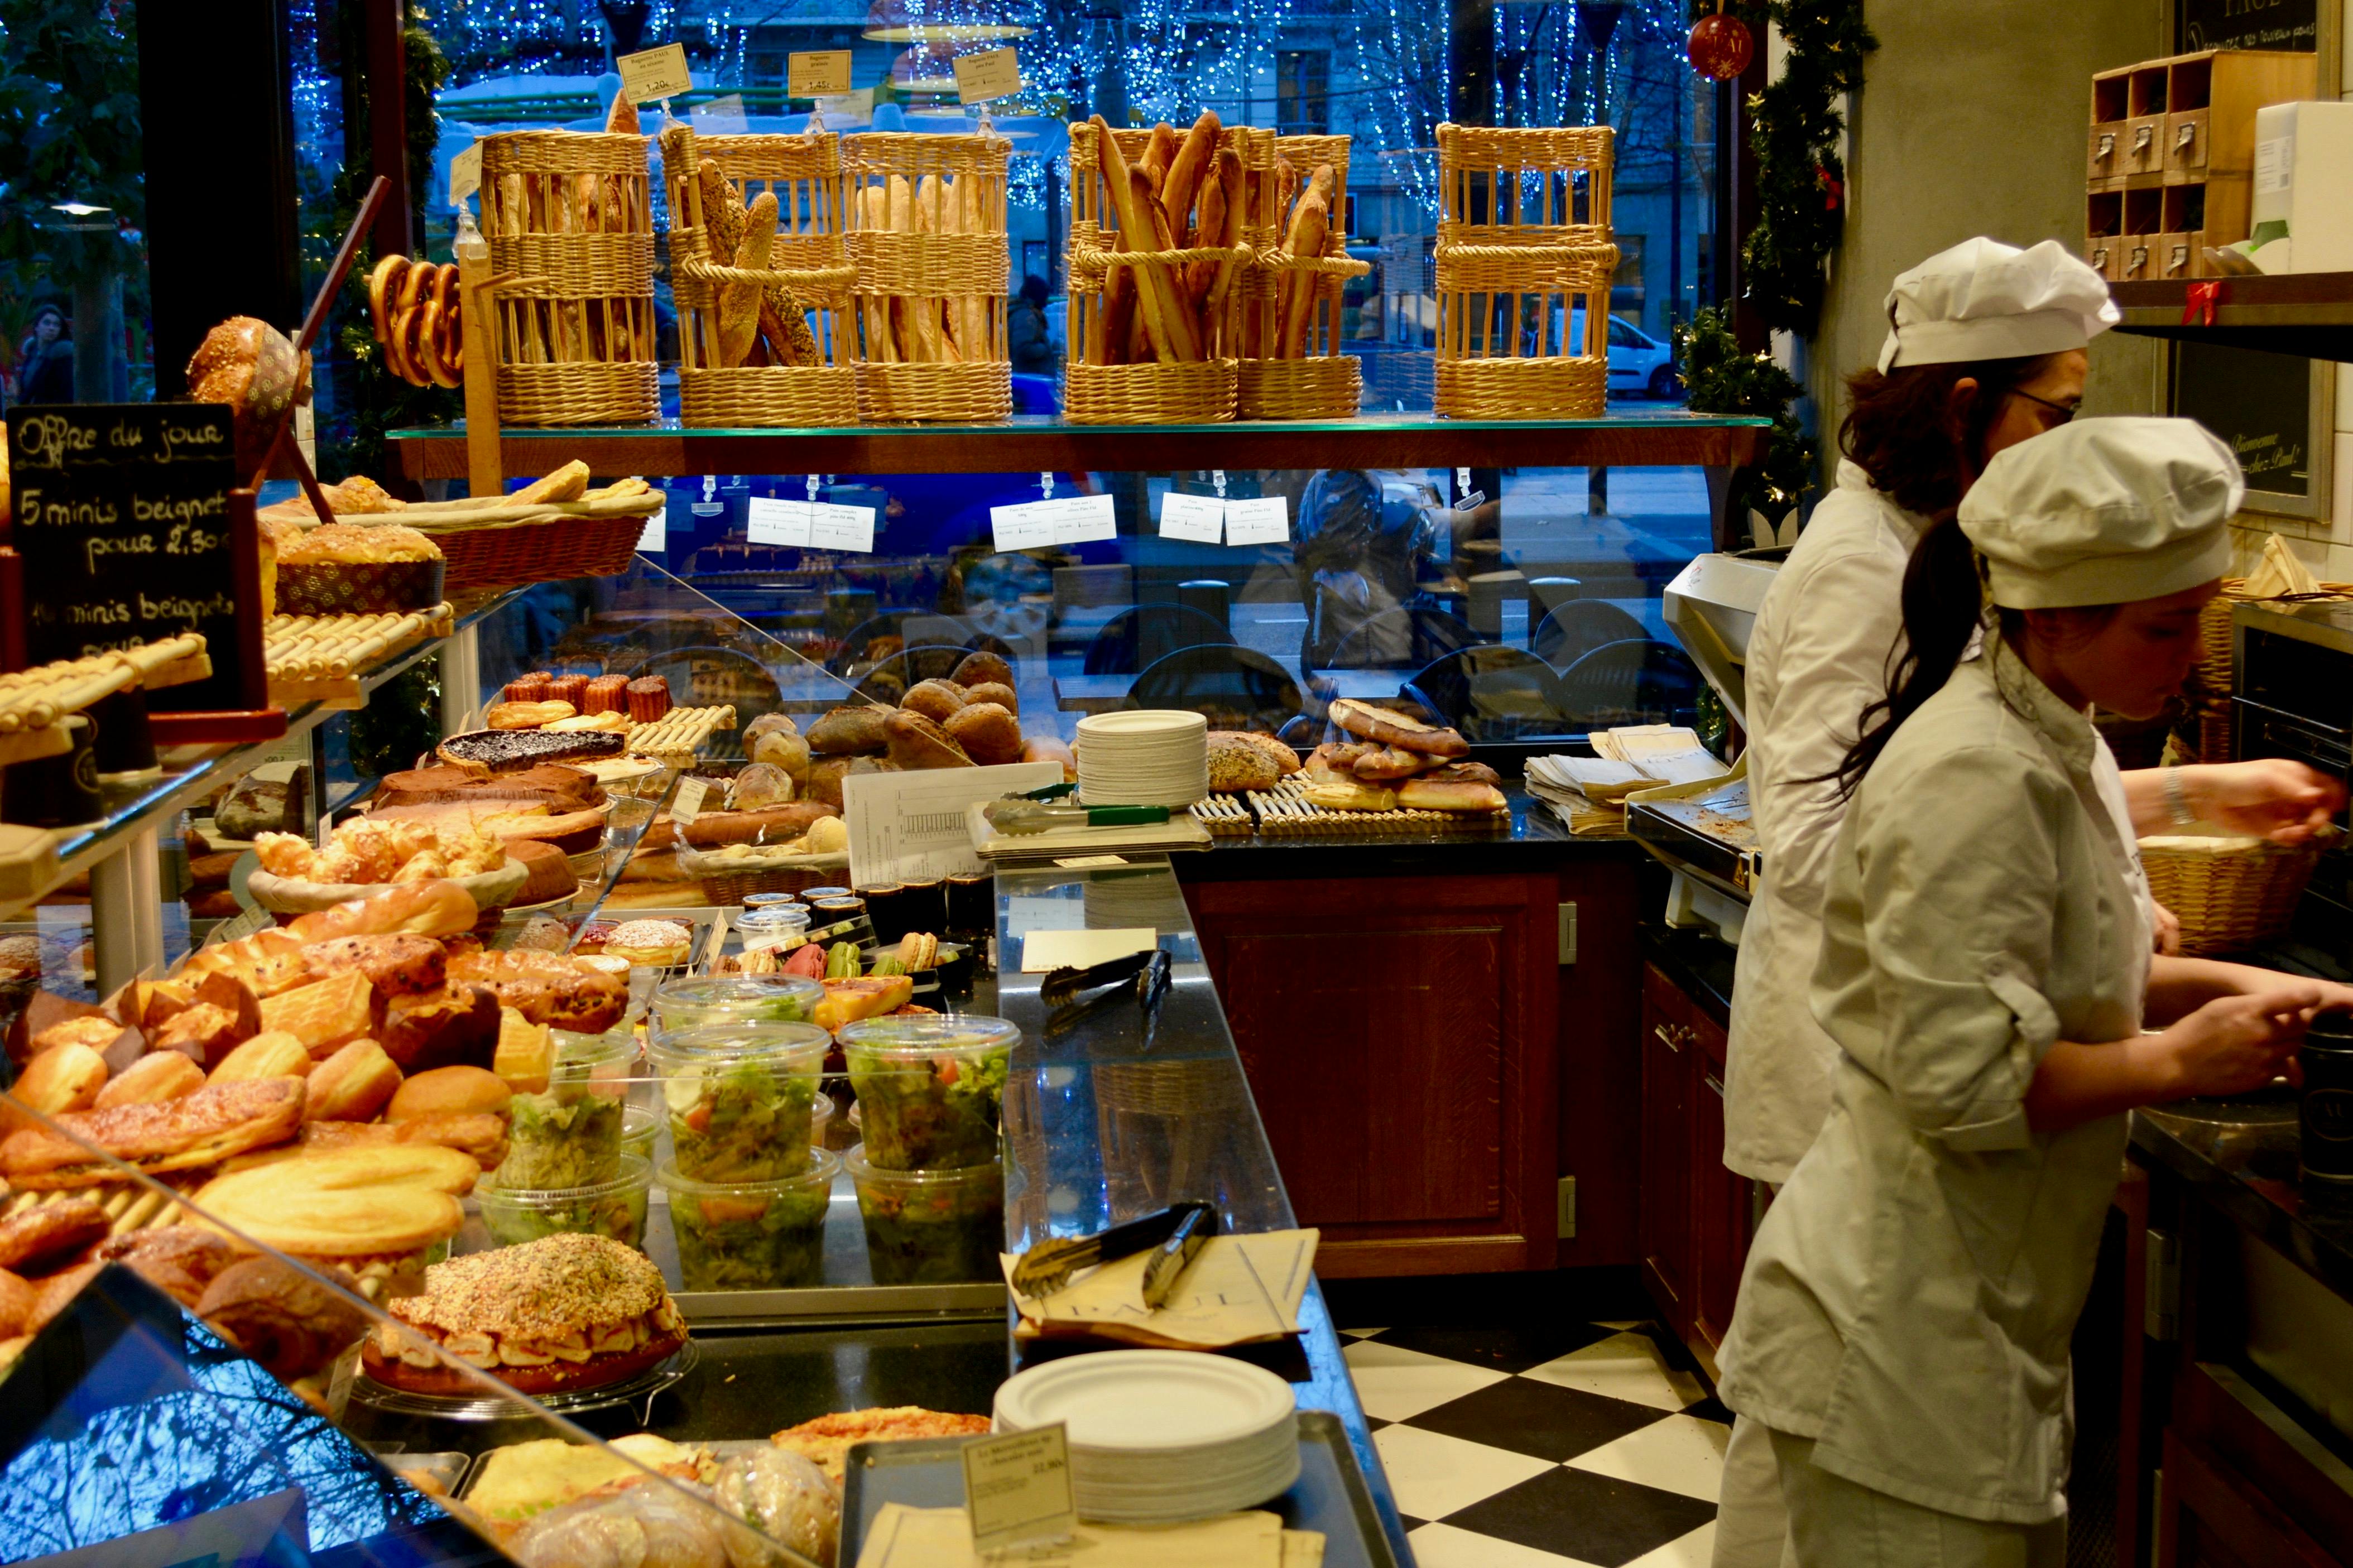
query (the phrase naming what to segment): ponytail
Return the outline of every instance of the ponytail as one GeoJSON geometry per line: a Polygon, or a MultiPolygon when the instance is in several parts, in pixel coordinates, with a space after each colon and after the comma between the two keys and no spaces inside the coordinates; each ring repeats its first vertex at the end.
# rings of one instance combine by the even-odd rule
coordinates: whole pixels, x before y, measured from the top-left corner
{"type": "Polygon", "coordinates": [[[1863,710],[1858,740],[1834,772],[1821,777],[1836,781],[1841,798],[1852,795],[1900,725],[1944,687],[1957,666],[1983,619],[1983,595],[1973,547],[1954,516],[1947,515],[1930,522],[1915,544],[1904,574],[1901,597],[1906,647],[1894,668],[1888,696],[1863,710]]]}

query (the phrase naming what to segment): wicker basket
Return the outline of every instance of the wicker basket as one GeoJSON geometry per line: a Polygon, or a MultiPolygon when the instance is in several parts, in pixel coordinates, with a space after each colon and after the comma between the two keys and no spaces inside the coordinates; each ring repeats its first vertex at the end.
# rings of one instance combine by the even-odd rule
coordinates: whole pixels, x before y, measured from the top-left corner
{"type": "Polygon", "coordinates": [[[1291,193],[1305,183],[1318,165],[1329,164],[1335,174],[1332,212],[1345,215],[1350,138],[1344,135],[1277,136],[1271,143],[1271,177],[1264,181],[1252,216],[1256,251],[1245,300],[1244,353],[1240,374],[1240,416],[1245,419],[1327,419],[1355,416],[1362,405],[1363,378],[1357,359],[1342,352],[1343,292],[1347,279],[1369,274],[1371,265],[1347,256],[1345,234],[1337,227],[1327,233],[1320,257],[1293,257],[1281,250],[1282,226],[1291,193]],[[1300,355],[1281,356],[1262,352],[1279,335],[1286,294],[1302,288],[1313,289],[1313,300],[1305,307],[1300,355]]]}
{"type": "MultiPolygon", "coordinates": [[[[1244,225],[1245,247],[1180,247],[1151,252],[1124,251],[1109,242],[1119,226],[1107,210],[1100,130],[1089,121],[1071,124],[1071,212],[1068,257],[1070,314],[1063,385],[1064,418],[1073,424],[1194,424],[1230,422],[1239,405],[1239,364],[1228,351],[1198,361],[1101,363],[1127,354],[1126,344],[1114,353],[1103,344],[1109,320],[1106,297],[1113,278],[1144,264],[1175,271],[1197,263],[1231,262],[1235,269],[1226,309],[1213,317],[1207,348],[1238,343],[1252,229],[1244,225]]],[[[1235,150],[1249,178],[1261,181],[1270,163],[1271,134],[1246,126],[1220,130],[1217,148],[1235,150]]],[[[1143,128],[1113,131],[1118,151],[1132,165],[1143,158],[1155,132],[1143,128]]]]}
{"type": "Polygon", "coordinates": [[[1435,250],[1438,321],[1434,408],[1441,416],[1481,418],[1597,417],[1605,412],[1609,295],[1618,253],[1609,237],[1612,132],[1608,127],[1496,129],[1440,125],[1441,215],[1435,250]]]}
{"type": "Polygon", "coordinates": [[[492,298],[497,326],[495,370],[499,413],[502,423],[533,426],[652,423],[659,412],[653,283],[654,250],[645,140],[638,135],[546,132],[501,132],[482,139],[483,213],[494,271],[510,279],[492,298]]]}
{"type": "Polygon", "coordinates": [[[842,139],[843,208],[855,299],[857,334],[855,381],[859,415],[868,422],[992,422],[1010,417],[1012,401],[1007,325],[1010,268],[1006,214],[1008,141],[992,134],[861,132],[842,139]],[[915,232],[911,226],[930,213],[929,182],[938,182],[942,204],[963,209],[962,232],[915,232]]]}
{"type": "Polygon", "coordinates": [[[2200,625],[2200,654],[2193,682],[2202,695],[2197,717],[2199,760],[2211,763],[2233,760],[2233,716],[2231,698],[2234,689],[2234,605],[2242,603],[2295,604],[2329,602],[2353,598],[2353,584],[2323,582],[2320,594],[2262,600],[2245,594],[2245,579],[2225,578],[2217,595],[2202,607],[2200,625]]]}
{"type": "Polygon", "coordinates": [[[525,584],[618,574],[629,568],[648,519],[666,504],[662,490],[655,489],[627,497],[517,507],[476,507],[464,504],[418,505],[375,516],[378,523],[415,528],[433,540],[445,556],[445,592],[452,596],[525,584]]]}
{"type": "Polygon", "coordinates": [[[2291,847],[2241,837],[2196,833],[2141,840],[2140,854],[2154,899],[2179,920],[2181,952],[2190,955],[2242,952],[2288,928],[2325,845],[2319,839],[2291,847]]]}
{"type": "Polygon", "coordinates": [[[689,426],[779,427],[844,426],[857,423],[854,332],[849,330],[851,271],[840,226],[840,147],[836,134],[697,137],[690,126],[674,125],[661,138],[671,229],[672,288],[681,316],[679,379],[682,424],[689,426]],[[815,363],[723,365],[719,343],[718,295],[730,283],[754,284],[770,290],[779,311],[795,310],[807,324],[815,363]],[[713,255],[699,168],[712,162],[747,205],[765,190],[776,196],[781,219],[768,269],[751,273],[733,267],[733,258],[713,255]]]}

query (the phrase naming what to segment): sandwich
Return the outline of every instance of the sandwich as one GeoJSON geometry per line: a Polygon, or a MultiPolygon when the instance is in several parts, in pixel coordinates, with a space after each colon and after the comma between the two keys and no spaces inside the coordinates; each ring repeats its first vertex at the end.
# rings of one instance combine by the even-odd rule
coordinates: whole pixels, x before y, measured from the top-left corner
{"type": "Polygon", "coordinates": [[[916,1405],[874,1408],[820,1416],[772,1435],[772,1443],[813,1461],[838,1489],[844,1483],[844,1461],[850,1446],[860,1443],[981,1435],[992,1429],[989,1416],[932,1411],[916,1405]]]}
{"type": "Polygon", "coordinates": [[[609,1444],[575,1444],[561,1438],[533,1439],[493,1448],[485,1457],[479,1475],[468,1489],[465,1503],[476,1512],[498,1523],[518,1521],[596,1491],[617,1489],[642,1482],[646,1475],[627,1458],[671,1479],[706,1482],[717,1468],[705,1449],[677,1445],[650,1433],[636,1433],[613,1439],[609,1444]]]}
{"type": "Polygon", "coordinates": [[[391,1321],[380,1326],[363,1352],[363,1369],[382,1384],[421,1394],[474,1393],[476,1384],[417,1341],[426,1340],[452,1360],[493,1374],[521,1393],[533,1395],[596,1388],[628,1379],[660,1363],[685,1343],[685,1325],[656,1265],[637,1250],[603,1237],[564,1232],[537,1241],[466,1255],[427,1269],[422,1293],[390,1302],[391,1321]]]}
{"type": "Polygon", "coordinates": [[[424,1274],[427,1252],[455,1236],[465,1219],[459,1197],[470,1191],[480,1169],[471,1157],[438,1145],[382,1143],[323,1150],[305,1148],[218,1176],[197,1191],[191,1206],[220,1229],[308,1262],[344,1268],[364,1285],[375,1282],[392,1293],[414,1284],[424,1274]]]}

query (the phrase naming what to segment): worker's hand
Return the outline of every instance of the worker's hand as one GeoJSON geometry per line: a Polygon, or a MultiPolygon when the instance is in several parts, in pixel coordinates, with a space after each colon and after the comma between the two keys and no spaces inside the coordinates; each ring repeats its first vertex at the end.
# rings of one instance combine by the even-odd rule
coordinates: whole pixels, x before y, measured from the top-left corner
{"type": "Polygon", "coordinates": [[[2179,917],[2163,905],[2151,901],[2154,949],[2159,954],[2179,955],[2180,952],[2181,924],[2179,917]]]}
{"type": "Polygon", "coordinates": [[[2259,994],[2216,997],[2153,1038],[2166,1100],[2228,1096],[2260,1089],[2282,1072],[2302,1041],[2306,1023],[2324,1000],[2324,987],[2319,984],[2287,982],[2259,994]]]}
{"type": "Polygon", "coordinates": [[[2304,841],[2327,826],[2346,801],[2346,790],[2339,782],[2301,763],[2276,758],[2187,767],[2182,784],[2190,805],[2203,820],[2288,845],[2304,841]]]}

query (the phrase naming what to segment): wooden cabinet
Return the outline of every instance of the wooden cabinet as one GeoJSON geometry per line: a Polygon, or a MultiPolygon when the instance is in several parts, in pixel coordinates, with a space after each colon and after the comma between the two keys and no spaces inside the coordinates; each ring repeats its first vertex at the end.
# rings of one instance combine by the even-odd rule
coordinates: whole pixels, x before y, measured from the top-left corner
{"type": "Polygon", "coordinates": [[[1709,1363],[1729,1325],[1750,1234],[1751,1184],[1723,1167],[1725,1030],[1656,965],[1644,966],[1641,1058],[1641,1250],[1644,1282],[1664,1322],[1709,1363]]]}
{"type": "Polygon", "coordinates": [[[1323,1228],[1318,1271],[1335,1277],[1552,1268],[1556,1256],[1558,879],[1548,875],[1204,882],[1187,887],[1196,928],[1299,1223],[1323,1228]]]}

